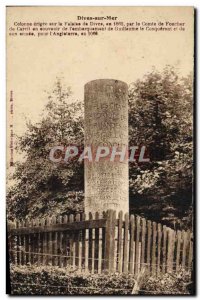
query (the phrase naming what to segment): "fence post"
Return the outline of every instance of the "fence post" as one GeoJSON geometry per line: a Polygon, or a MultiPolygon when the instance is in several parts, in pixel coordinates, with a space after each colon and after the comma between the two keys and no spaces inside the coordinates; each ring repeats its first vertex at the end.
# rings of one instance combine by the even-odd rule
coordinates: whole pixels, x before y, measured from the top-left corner
{"type": "Polygon", "coordinates": [[[148,271],[150,274],[151,270],[151,246],[152,242],[151,244],[152,232],[152,226],[151,221],[147,221],[148,228],[148,232],[147,239],[148,237],[147,244],[147,261],[148,271]]]}
{"type": "Polygon", "coordinates": [[[136,235],[135,252],[135,275],[137,275],[140,269],[140,230],[141,232],[140,224],[140,220],[141,220],[139,216],[137,216],[136,219],[136,235]]]}
{"type": "Polygon", "coordinates": [[[167,229],[165,224],[163,227],[163,234],[162,249],[162,273],[164,274],[166,271],[167,259],[166,261],[167,249],[167,229]]]}
{"type": "Polygon", "coordinates": [[[142,233],[141,238],[141,268],[143,268],[145,263],[145,252],[146,248],[145,250],[146,242],[146,221],[143,217],[142,219],[142,230],[141,235],[142,233]]]}
{"type": "Polygon", "coordinates": [[[112,215],[111,228],[111,241],[110,258],[110,268],[109,268],[112,273],[116,268],[115,267],[115,258],[116,260],[115,255],[115,233],[116,217],[116,211],[112,211],[112,215]]]}
{"type": "Polygon", "coordinates": [[[180,255],[181,251],[180,253],[181,247],[181,232],[179,229],[177,232],[177,238],[176,236],[177,241],[176,254],[176,271],[178,271],[180,267],[180,255]]]}
{"type": "Polygon", "coordinates": [[[157,226],[155,225],[157,225],[154,221],[153,224],[153,229],[152,244],[152,275],[156,275],[156,252],[157,236],[157,226]]]}
{"type": "Polygon", "coordinates": [[[127,212],[124,217],[125,219],[124,235],[123,244],[123,272],[126,273],[128,272],[128,243],[129,227],[129,215],[127,212]]]}
{"type": "MultiPolygon", "coordinates": [[[[69,255],[70,267],[73,268],[74,268],[74,260],[75,256],[74,249],[74,232],[73,232],[70,238],[69,242],[69,246],[70,250],[69,251],[69,255]]],[[[72,214],[70,214],[69,219],[69,223],[73,223],[74,221],[74,215],[72,214]]]]}
{"type": "Polygon", "coordinates": [[[114,211],[110,210],[108,210],[106,216],[107,221],[106,219],[105,237],[105,254],[104,256],[105,260],[104,269],[109,272],[112,272],[113,268],[113,264],[114,252],[113,253],[114,248],[113,243],[114,245],[115,231],[115,222],[114,211]]]}
{"type": "MultiPolygon", "coordinates": [[[[75,266],[80,268],[81,260],[81,256],[80,241],[80,232],[78,229],[75,233],[75,266]]],[[[76,214],[75,219],[76,222],[80,222],[80,214],[76,214]]]]}
{"type": "Polygon", "coordinates": [[[160,273],[161,269],[161,248],[162,232],[162,226],[159,222],[158,227],[158,239],[157,254],[157,276],[160,273]]]}
{"type": "Polygon", "coordinates": [[[174,237],[175,233],[170,227],[168,230],[168,245],[167,262],[167,272],[172,272],[173,270],[174,248],[174,237]]]}
{"type": "Polygon", "coordinates": [[[191,232],[190,234],[190,240],[189,249],[188,264],[188,270],[191,270],[192,272],[193,267],[192,269],[193,265],[193,236],[191,232]]]}
{"type": "Polygon", "coordinates": [[[122,271],[122,234],[123,230],[122,232],[123,222],[123,213],[121,210],[118,215],[118,220],[119,218],[118,223],[118,251],[117,249],[118,255],[117,259],[118,261],[118,266],[117,264],[118,269],[117,269],[120,274],[122,271]]]}
{"type": "Polygon", "coordinates": [[[131,215],[130,218],[130,249],[129,260],[130,264],[129,269],[130,273],[134,273],[135,265],[134,267],[135,253],[135,248],[134,250],[135,242],[135,219],[134,215],[131,215]]]}
{"type": "MultiPolygon", "coordinates": [[[[29,247],[29,243],[30,235],[25,235],[25,248],[26,258],[25,263],[26,265],[30,263],[29,247]]],[[[29,219],[27,218],[25,222],[25,227],[29,227],[29,219]]]]}

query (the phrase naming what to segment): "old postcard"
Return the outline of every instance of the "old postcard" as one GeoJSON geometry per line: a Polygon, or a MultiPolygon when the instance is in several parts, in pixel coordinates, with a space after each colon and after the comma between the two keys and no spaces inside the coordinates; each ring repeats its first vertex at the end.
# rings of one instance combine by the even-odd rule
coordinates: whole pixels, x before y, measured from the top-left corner
{"type": "Polygon", "coordinates": [[[8,294],[17,295],[195,295],[194,228],[193,144],[194,62],[194,7],[111,7],[7,6],[7,201],[7,220],[8,294]]]}

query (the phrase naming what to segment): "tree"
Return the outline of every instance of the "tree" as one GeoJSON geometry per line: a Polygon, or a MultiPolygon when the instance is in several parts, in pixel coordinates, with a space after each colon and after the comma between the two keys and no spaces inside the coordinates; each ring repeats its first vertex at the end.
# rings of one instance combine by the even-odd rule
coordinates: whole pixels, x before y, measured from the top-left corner
{"type": "MultiPolygon", "coordinates": [[[[192,76],[180,77],[174,68],[168,66],[161,72],[154,69],[139,80],[131,84],[129,88],[129,146],[136,146],[146,145],[150,159],[150,163],[130,163],[129,168],[130,211],[158,221],[163,221],[170,225],[176,224],[187,227],[191,227],[192,207],[192,109],[193,89],[192,76]]],[[[48,102],[44,110],[42,119],[36,125],[28,121],[26,134],[19,138],[18,148],[25,156],[24,160],[16,165],[14,177],[15,185],[11,187],[8,193],[8,218],[41,217],[83,211],[84,172],[83,165],[76,160],[72,160],[67,164],[54,164],[49,159],[49,154],[51,147],[59,145],[65,146],[73,144],[83,147],[84,134],[83,123],[83,104],[79,102],[72,102],[72,96],[70,90],[63,87],[61,80],[57,80],[55,87],[48,97],[48,102]]]]}
{"type": "Polygon", "coordinates": [[[191,211],[192,201],[192,106],[193,92],[192,79],[191,75],[185,78],[180,78],[174,68],[167,66],[161,73],[154,69],[143,78],[130,85],[129,94],[129,136],[131,145],[146,145],[150,158],[150,163],[141,165],[130,165],[130,204],[133,211],[137,211],[151,217],[156,217],[170,221],[180,221],[183,217],[187,218],[188,211],[191,211]]]}
{"type": "Polygon", "coordinates": [[[65,146],[71,144],[75,144],[82,147],[84,138],[83,131],[83,105],[79,102],[70,102],[72,97],[71,92],[69,88],[64,88],[60,79],[58,79],[52,92],[48,96],[48,102],[43,112],[43,116],[40,122],[33,124],[29,121],[27,124],[27,130],[24,136],[19,138],[17,148],[25,157],[23,161],[17,163],[14,176],[15,185],[11,187],[8,193],[8,217],[12,218],[17,216],[19,218],[61,214],[67,212],[82,211],[83,207],[83,164],[72,161],[66,164],[61,163],[57,164],[50,161],[49,154],[52,147],[60,145],[65,146]]]}

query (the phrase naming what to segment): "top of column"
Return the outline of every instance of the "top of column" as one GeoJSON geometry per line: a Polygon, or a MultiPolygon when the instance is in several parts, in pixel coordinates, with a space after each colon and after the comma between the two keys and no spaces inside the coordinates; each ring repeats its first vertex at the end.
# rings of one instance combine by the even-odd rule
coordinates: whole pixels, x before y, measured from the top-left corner
{"type": "Polygon", "coordinates": [[[119,86],[126,87],[124,88],[128,89],[128,87],[127,83],[124,82],[119,80],[113,79],[95,79],[97,80],[93,80],[85,84],[85,87],[84,85],[86,92],[90,87],[91,89],[91,85],[93,87],[97,86],[96,87],[108,85],[119,87],[119,86]]]}

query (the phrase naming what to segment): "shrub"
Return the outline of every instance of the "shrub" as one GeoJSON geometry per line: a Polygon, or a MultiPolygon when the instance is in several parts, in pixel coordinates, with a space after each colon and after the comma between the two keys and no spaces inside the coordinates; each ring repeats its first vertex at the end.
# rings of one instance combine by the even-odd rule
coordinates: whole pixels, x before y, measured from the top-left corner
{"type": "Polygon", "coordinates": [[[92,295],[104,294],[109,295],[130,295],[134,285],[134,280],[133,275],[123,274],[118,274],[116,273],[108,276],[108,274],[91,274],[86,272],[82,273],[79,271],[75,271],[69,268],[63,268],[47,266],[40,267],[32,266],[11,266],[11,295],[70,295],[68,294],[79,295],[83,294],[92,295]]]}
{"type": "Polygon", "coordinates": [[[142,292],[139,293],[147,295],[149,294],[162,295],[168,294],[170,295],[174,295],[193,294],[192,290],[191,273],[184,270],[180,270],[177,274],[173,273],[160,274],[159,276],[155,277],[149,277],[148,281],[146,281],[142,288],[142,292]]]}

